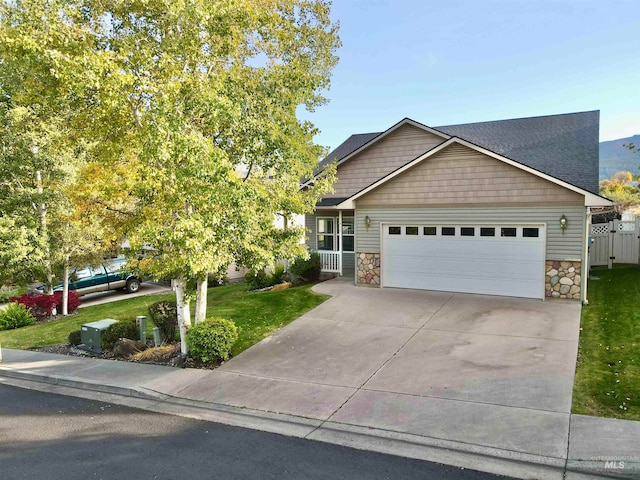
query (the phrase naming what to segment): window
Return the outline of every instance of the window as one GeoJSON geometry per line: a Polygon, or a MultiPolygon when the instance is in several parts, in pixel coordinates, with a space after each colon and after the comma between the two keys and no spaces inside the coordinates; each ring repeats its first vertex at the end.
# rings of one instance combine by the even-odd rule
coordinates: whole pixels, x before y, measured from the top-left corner
{"type": "Polygon", "coordinates": [[[328,250],[333,251],[335,243],[334,240],[334,218],[317,218],[317,250],[328,250]]]}
{"type": "Polygon", "coordinates": [[[74,272],[73,277],[76,281],[81,279],[90,278],[92,275],[90,268],[82,268],[84,269],[79,269],[74,272]]]}
{"type": "Polygon", "coordinates": [[[461,236],[475,236],[475,228],[473,227],[461,227],[461,236]]]}
{"type": "Polygon", "coordinates": [[[342,243],[343,241],[342,250],[345,252],[354,252],[354,236],[355,232],[354,219],[353,217],[343,217],[342,222],[342,243]]]}
{"type": "Polygon", "coordinates": [[[418,235],[418,227],[405,227],[405,234],[408,235],[418,235]]]}
{"type": "Polygon", "coordinates": [[[530,238],[535,238],[539,237],[539,229],[537,228],[529,228],[525,227],[524,229],[523,227],[523,237],[530,238]]]}
{"type": "Polygon", "coordinates": [[[442,235],[445,236],[455,236],[455,227],[442,227],[442,235]]]}
{"type": "Polygon", "coordinates": [[[389,226],[389,235],[401,235],[401,227],[392,226],[394,227],[389,226]]]}
{"type": "Polygon", "coordinates": [[[93,275],[105,275],[106,273],[104,267],[101,265],[99,265],[93,268],[93,275]]]}
{"type": "Polygon", "coordinates": [[[501,237],[516,237],[516,235],[517,229],[513,227],[504,227],[502,228],[501,229],[501,237]]]}
{"type": "Polygon", "coordinates": [[[111,273],[115,272],[119,272],[124,270],[126,262],[126,260],[122,259],[116,259],[116,260],[109,262],[106,266],[107,272],[111,273]]]}
{"type": "Polygon", "coordinates": [[[427,236],[433,236],[437,234],[437,230],[436,227],[432,226],[428,226],[430,227],[424,227],[423,230],[423,234],[427,236]]]}
{"type": "Polygon", "coordinates": [[[485,237],[491,237],[495,236],[495,228],[493,227],[482,227],[480,230],[480,236],[485,237]]]}

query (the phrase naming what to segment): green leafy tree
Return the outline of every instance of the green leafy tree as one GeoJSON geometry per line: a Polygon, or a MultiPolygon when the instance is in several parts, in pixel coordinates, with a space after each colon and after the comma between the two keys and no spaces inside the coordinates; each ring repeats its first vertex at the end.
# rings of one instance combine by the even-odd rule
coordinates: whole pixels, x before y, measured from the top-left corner
{"type": "Polygon", "coordinates": [[[640,188],[632,185],[633,177],[632,172],[622,171],[616,173],[609,179],[602,180],[600,183],[600,194],[605,197],[615,202],[615,209],[619,214],[629,209],[640,205],[640,188]]]}
{"type": "MultiPolygon", "coordinates": [[[[93,241],[98,237],[86,225],[72,224],[74,208],[70,196],[79,166],[83,163],[90,148],[81,135],[83,117],[76,113],[86,110],[84,73],[91,62],[92,49],[87,47],[85,32],[75,28],[73,20],[76,10],[62,2],[33,1],[29,2],[3,2],[0,6],[0,141],[0,251],[3,275],[22,281],[42,279],[50,294],[56,269],[64,271],[65,286],[68,285],[68,265],[96,256],[101,246],[93,241]]],[[[62,313],[66,313],[67,297],[65,289],[62,313]]]]}
{"type": "Polygon", "coordinates": [[[329,17],[329,3],[321,0],[232,0],[176,2],[158,1],[74,2],[56,7],[65,11],[64,20],[87,38],[79,50],[86,52],[85,73],[78,74],[87,87],[78,95],[83,104],[72,122],[94,146],[92,160],[83,166],[78,192],[90,217],[98,218],[114,238],[128,237],[133,251],[152,245],[154,256],[140,261],[138,267],[157,276],[175,280],[182,351],[186,353],[185,335],[191,321],[188,299],[197,285],[197,319],[204,319],[207,272],[218,272],[234,260],[257,267],[302,253],[300,228],[275,229],[274,214],[287,218],[312,211],[319,195],[328,191],[333,179],[331,172],[309,189],[299,190],[299,179],[311,176],[322,150],[312,142],[317,129],[295,116],[300,105],[312,110],[326,101],[322,94],[328,87],[339,39],[329,17]]]}

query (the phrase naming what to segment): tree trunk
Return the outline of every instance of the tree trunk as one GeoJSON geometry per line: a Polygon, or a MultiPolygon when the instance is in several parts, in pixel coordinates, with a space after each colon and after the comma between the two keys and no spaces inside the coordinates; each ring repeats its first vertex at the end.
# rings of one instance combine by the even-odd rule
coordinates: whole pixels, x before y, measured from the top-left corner
{"type": "Polygon", "coordinates": [[[185,356],[188,352],[188,347],[186,341],[186,336],[190,323],[190,312],[188,302],[185,296],[186,280],[181,276],[174,280],[175,285],[177,309],[178,324],[180,336],[181,348],[181,353],[185,356]]]}
{"type": "MultiPolygon", "coordinates": [[[[49,244],[47,218],[47,212],[46,203],[42,202],[38,204],[38,208],[40,219],[40,236],[43,243],[44,251],[44,257],[46,278],[45,293],[49,295],[53,295],[53,273],[50,250],[49,244]]],[[[40,171],[35,171],[35,178],[38,195],[43,195],[43,189],[41,173],[40,171]]],[[[52,311],[52,315],[56,315],[57,313],[56,307],[54,306],[52,311]]]]}
{"type": "Polygon", "coordinates": [[[68,313],[68,307],[69,285],[69,273],[68,258],[64,268],[62,299],[62,315],[67,317],[68,313]]]}
{"type": "Polygon", "coordinates": [[[208,276],[206,275],[202,278],[198,279],[197,284],[196,308],[195,313],[195,323],[203,322],[206,318],[207,300],[208,276]]]}

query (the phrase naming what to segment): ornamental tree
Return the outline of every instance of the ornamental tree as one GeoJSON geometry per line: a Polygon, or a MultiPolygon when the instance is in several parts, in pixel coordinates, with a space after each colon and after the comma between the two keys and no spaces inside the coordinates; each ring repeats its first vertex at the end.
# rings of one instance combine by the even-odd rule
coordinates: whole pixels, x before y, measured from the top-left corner
{"type": "MultiPolygon", "coordinates": [[[[77,9],[63,2],[31,1],[27,2],[7,2],[0,5],[0,253],[3,275],[17,281],[43,280],[47,290],[51,294],[54,271],[65,271],[64,280],[68,284],[68,267],[98,257],[103,244],[95,223],[90,225],[74,222],[75,208],[69,195],[73,190],[77,172],[91,149],[82,136],[82,112],[86,111],[85,90],[85,73],[100,64],[83,30],[78,28],[73,18],[78,15],[77,9]]],[[[65,290],[62,313],[66,314],[67,296],[65,290]]]]}
{"type": "Polygon", "coordinates": [[[329,17],[329,3],[322,0],[226,0],[177,2],[159,1],[87,1],[74,3],[81,14],[67,16],[84,30],[102,63],[100,69],[88,69],[84,123],[94,145],[94,159],[82,168],[79,195],[85,205],[115,238],[128,237],[133,251],[152,246],[155,254],[137,263],[140,269],[175,282],[182,350],[186,354],[185,335],[191,321],[189,302],[192,286],[198,285],[197,320],[204,319],[207,274],[225,269],[234,260],[257,267],[300,254],[302,229],[279,231],[273,227],[274,214],[287,218],[312,211],[319,195],[327,192],[334,177],[330,174],[305,191],[299,191],[299,179],[311,176],[323,149],[313,144],[314,125],[297,119],[296,111],[301,105],[311,110],[327,101],[321,94],[327,89],[339,39],[329,17]]]}

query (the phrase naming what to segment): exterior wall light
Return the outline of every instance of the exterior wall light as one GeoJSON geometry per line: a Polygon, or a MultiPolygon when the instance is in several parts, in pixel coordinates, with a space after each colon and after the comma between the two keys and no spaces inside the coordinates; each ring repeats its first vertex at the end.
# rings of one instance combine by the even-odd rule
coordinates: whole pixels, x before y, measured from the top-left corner
{"type": "Polygon", "coordinates": [[[560,218],[559,223],[563,234],[568,225],[568,221],[565,215],[563,214],[560,218]]]}
{"type": "Polygon", "coordinates": [[[364,221],[366,229],[368,230],[371,225],[371,220],[369,216],[365,216],[364,221]]]}

